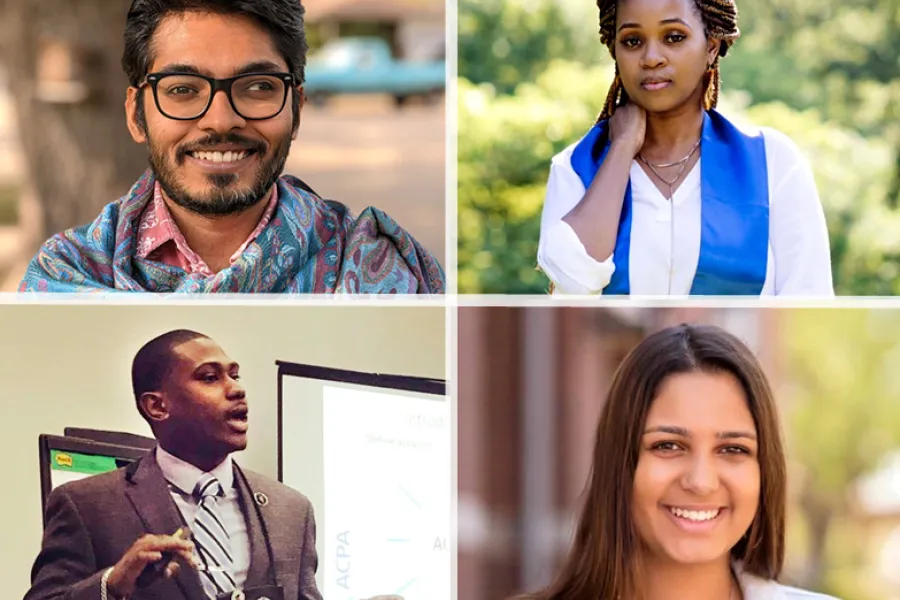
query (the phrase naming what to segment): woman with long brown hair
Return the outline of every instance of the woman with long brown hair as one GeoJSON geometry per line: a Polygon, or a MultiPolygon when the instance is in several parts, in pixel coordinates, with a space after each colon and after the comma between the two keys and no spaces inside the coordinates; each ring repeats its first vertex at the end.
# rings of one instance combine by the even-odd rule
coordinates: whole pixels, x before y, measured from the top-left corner
{"type": "Polygon", "coordinates": [[[786,466],[775,402],[763,370],[749,349],[734,336],[717,327],[684,325],[663,330],[646,338],[626,358],[615,373],[597,428],[592,468],[572,547],[554,583],[540,593],[524,596],[519,600],[824,600],[828,597],[776,583],[782,569],[785,543],[786,466]]]}
{"type": "Polygon", "coordinates": [[[778,130],[737,125],[716,110],[721,82],[720,63],[740,34],[735,0],[598,0],[601,39],[615,60],[616,74],[599,118],[586,135],[553,158],[542,217],[538,262],[557,292],[575,294],[650,295],[833,296],[828,231],[810,166],[792,140],[778,130]]]}

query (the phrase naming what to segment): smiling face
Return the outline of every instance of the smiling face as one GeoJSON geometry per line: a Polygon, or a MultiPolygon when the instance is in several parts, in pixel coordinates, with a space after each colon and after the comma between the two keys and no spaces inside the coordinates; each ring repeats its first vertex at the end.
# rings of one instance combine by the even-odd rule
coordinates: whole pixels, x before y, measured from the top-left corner
{"type": "Polygon", "coordinates": [[[706,39],[703,21],[694,0],[619,0],[616,9],[615,56],[622,84],[630,99],[651,113],[665,113],[689,104],[701,105],[703,94],[703,75],[716,56],[718,41],[706,39]]]}
{"type": "MultiPolygon", "coordinates": [[[[139,89],[129,88],[126,106],[129,128],[135,141],[147,144],[152,168],[167,197],[179,205],[199,214],[229,214],[245,210],[265,198],[281,173],[297,130],[291,108],[294,93],[303,99],[299,88],[289,89],[285,107],[274,117],[264,120],[246,120],[236,113],[223,92],[217,93],[204,117],[188,121],[169,119],[159,111],[149,85],[139,89]],[[142,95],[145,120],[139,115],[138,94],[142,95]]],[[[173,13],[164,18],[151,39],[152,61],[149,72],[191,72],[216,78],[227,78],[250,72],[290,72],[286,61],[276,50],[268,33],[248,17],[200,12],[173,13]]]]}
{"type": "Polygon", "coordinates": [[[199,462],[216,465],[229,454],[247,448],[248,412],[245,392],[239,381],[239,365],[228,357],[217,343],[207,338],[197,338],[174,347],[170,370],[163,380],[156,405],[147,411],[155,416],[159,425],[160,441],[166,449],[185,459],[194,458],[199,462]]]}
{"type": "Polygon", "coordinates": [[[663,382],[649,410],[640,443],[638,463],[634,476],[632,514],[635,528],[650,559],[683,564],[694,564],[728,560],[730,550],[749,529],[759,506],[761,480],[756,428],[743,389],[735,377],[725,372],[688,372],[669,376],[663,382]]]}

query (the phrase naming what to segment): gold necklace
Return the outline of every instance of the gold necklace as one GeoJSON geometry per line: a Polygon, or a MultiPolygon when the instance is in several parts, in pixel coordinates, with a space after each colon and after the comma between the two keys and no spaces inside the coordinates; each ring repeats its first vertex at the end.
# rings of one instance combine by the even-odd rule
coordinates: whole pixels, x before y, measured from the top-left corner
{"type": "Polygon", "coordinates": [[[649,166],[660,168],[664,168],[678,165],[686,161],[690,158],[694,151],[699,145],[701,140],[698,138],[697,142],[693,146],[687,155],[680,160],[669,163],[652,164],[648,162],[642,157],[642,159],[649,166]]]}
{"type": "Polygon", "coordinates": [[[674,274],[674,254],[675,244],[674,240],[675,232],[675,215],[673,199],[674,193],[673,186],[682,176],[688,164],[690,159],[698,148],[701,140],[699,138],[685,157],[673,163],[661,164],[655,166],[648,161],[639,153],[638,158],[649,167],[652,172],[662,181],[666,184],[668,191],[667,199],[670,207],[670,266],[668,276],[668,295],[672,296],[672,289],[674,274]],[[670,181],[663,177],[656,169],[656,167],[663,168],[674,165],[682,164],[675,178],[670,181]]]}
{"type": "Polygon", "coordinates": [[[643,163],[647,165],[654,174],[670,188],[670,201],[672,193],[671,188],[677,182],[684,172],[690,159],[699,146],[700,141],[699,139],[692,147],[689,153],[683,158],[677,161],[669,163],[655,164],[651,163],[639,153],[638,157],[643,163]],[[675,178],[670,182],[655,169],[676,166],[681,164],[681,168],[675,178]]]}

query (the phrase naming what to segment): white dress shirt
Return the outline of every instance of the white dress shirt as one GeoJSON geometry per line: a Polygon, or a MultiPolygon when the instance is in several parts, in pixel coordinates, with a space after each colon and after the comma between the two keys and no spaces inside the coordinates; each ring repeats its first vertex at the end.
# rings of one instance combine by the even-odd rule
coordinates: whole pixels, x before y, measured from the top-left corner
{"type": "MultiPolygon", "coordinates": [[[[770,128],[761,128],[765,145],[769,199],[769,243],[766,276],[761,295],[833,296],[830,251],[825,217],[810,167],[793,141],[782,133],[770,128]]],[[[701,155],[700,159],[675,191],[671,205],[636,160],[631,164],[632,216],[629,261],[629,282],[631,295],[686,295],[690,293],[699,258],[701,239],[701,155]],[[670,259],[674,261],[670,291],[670,259]]],[[[585,188],[569,162],[577,141],[553,158],[542,215],[538,264],[555,285],[555,292],[565,294],[599,294],[609,283],[615,269],[612,255],[602,262],[592,258],[572,228],[561,219],[583,199],[585,188]]]]}
{"type": "MultiPolygon", "coordinates": [[[[222,484],[225,496],[218,499],[219,514],[222,518],[224,527],[229,536],[235,572],[234,576],[237,589],[241,589],[246,579],[250,561],[250,544],[246,521],[240,507],[237,490],[234,486],[234,474],[231,456],[209,472],[222,484]]],[[[193,494],[197,482],[204,473],[197,467],[178,458],[157,445],[156,454],[157,461],[164,476],[169,482],[171,495],[185,522],[191,527],[199,505],[193,494]]]]}
{"type": "Polygon", "coordinates": [[[742,571],[739,564],[735,564],[735,571],[738,582],[742,590],[744,600],[839,600],[833,597],[802,589],[782,585],[774,581],[762,579],[742,571]]]}

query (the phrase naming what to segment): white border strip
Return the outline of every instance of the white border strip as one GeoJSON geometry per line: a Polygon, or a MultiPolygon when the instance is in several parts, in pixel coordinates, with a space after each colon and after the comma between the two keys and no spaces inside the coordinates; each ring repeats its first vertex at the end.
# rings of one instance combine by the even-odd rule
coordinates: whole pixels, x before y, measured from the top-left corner
{"type": "Polygon", "coordinates": [[[445,255],[446,295],[443,299],[445,307],[445,322],[447,329],[445,337],[447,394],[451,405],[451,526],[450,545],[451,567],[451,600],[458,600],[459,591],[458,546],[459,507],[458,480],[458,396],[457,373],[458,323],[456,305],[457,293],[458,203],[458,99],[457,75],[458,71],[458,0],[447,0],[445,6],[445,23],[446,27],[445,42],[446,51],[445,132],[445,232],[446,248],[445,255]]]}
{"type": "Polygon", "coordinates": [[[458,311],[453,307],[447,306],[445,310],[445,350],[447,393],[448,400],[451,404],[451,458],[450,541],[449,545],[451,561],[451,600],[458,600],[458,548],[459,528],[458,459],[458,387],[457,383],[458,355],[458,311]]]}
{"type": "Polygon", "coordinates": [[[390,295],[306,294],[229,294],[207,293],[190,294],[182,293],[171,294],[135,293],[28,293],[0,293],[0,305],[29,305],[33,304],[50,305],[106,305],[181,306],[211,305],[216,306],[349,306],[420,307],[424,306],[445,307],[450,299],[443,295],[427,295],[405,294],[390,295]]]}
{"type": "Polygon", "coordinates": [[[644,308],[740,308],[751,309],[766,308],[789,309],[801,308],[900,309],[900,297],[863,297],[845,296],[833,298],[736,297],[692,296],[681,297],[653,296],[634,297],[519,295],[455,295],[379,294],[365,295],[339,294],[204,294],[102,293],[8,293],[0,293],[0,305],[101,305],[188,306],[207,305],[220,306],[276,306],[423,307],[427,306],[447,308],[466,307],[602,307],[635,309],[644,308]]]}
{"type": "Polygon", "coordinates": [[[733,308],[751,309],[768,308],[784,309],[811,308],[838,309],[842,308],[859,309],[896,309],[900,308],[900,297],[859,297],[849,296],[825,299],[772,297],[734,297],[693,296],[679,297],[655,296],[633,297],[583,296],[515,295],[459,295],[447,300],[461,307],[475,306],[532,307],[601,307],[634,309],[645,308],[733,308]]]}
{"type": "Polygon", "coordinates": [[[447,393],[451,406],[451,482],[450,517],[451,600],[458,600],[459,592],[458,543],[459,534],[458,453],[458,312],[456,308],[457,299],[458,239],[458,90],[457,82],[458,70],[458,0],[446,0],[445,9],[446,86],[445,93],[445,256],[446,294],[441,300],[445,308],[445,349],[447,393]]]}
{"type": "Polygon", "coordinates": [[[454,295],[458,293],[457,282],[458,215],[458,88],[457,84],[458,66],[458,9],[457,0],[446,0],[446,61],[445,122],[445,159],[446,163],[445,178],[445,221],[446,235],[445,267],[448,295],[454,295]]]}

